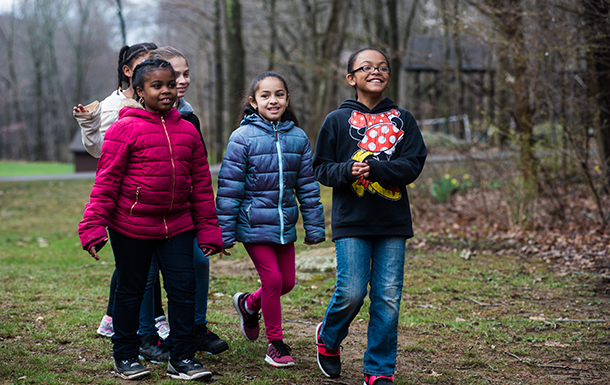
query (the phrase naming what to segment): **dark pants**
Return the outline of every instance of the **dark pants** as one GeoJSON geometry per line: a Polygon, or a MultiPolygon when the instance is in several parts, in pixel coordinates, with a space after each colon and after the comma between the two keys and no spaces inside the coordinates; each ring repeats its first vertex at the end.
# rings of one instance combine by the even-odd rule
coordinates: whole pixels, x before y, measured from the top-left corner
{"type": "Polygon", "coordinates": [[[195,307],[195,279],[192,242],[194,235],[193,231],[182,233],[169,239],[157,240],[144,240],[131,238],[109,229],[110,239],[114,255],[118,279],[112,316],[115,334],[112,338],[114,349],[113,356],[117,359],[125,359],[137,357],[140,340],[137,332],[139,324],[139,313],[150,268],[151,259],[155,253],[164,279],[164,285],[168,298],[168,315],[171,332],[167,340],[171,358],[178,359],[192,357],[196,351],[193,334],[195,307]]]}
{"type": "MultiPolygon", "coordinates": [[[[160,287],[160,281],[158,278],[155,283],[154,290],[154,317],[157,318],[165,315],[163,309],[161,292],[160,287]]],[[[111,317],[112,317],[114,303],[114,299],[117,282],[117,273],[115,269],[111,278],[109,297],[106,314],[111,317]]],[[[206,293],[207,296],[207,290],[206,293]]]]}

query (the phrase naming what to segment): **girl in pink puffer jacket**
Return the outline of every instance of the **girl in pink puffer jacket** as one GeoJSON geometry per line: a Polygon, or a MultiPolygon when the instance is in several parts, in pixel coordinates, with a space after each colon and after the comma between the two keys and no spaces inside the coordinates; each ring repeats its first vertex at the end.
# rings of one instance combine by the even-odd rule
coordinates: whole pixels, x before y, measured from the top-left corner
{"type": "Polygon", "coordinates": [[[90,201],[85,208],[84,219],[78,224],[82,247],[95,258],[108,239],[107,228],[113,250],[118,277],[118,284],[115,296],[113,350],[116,374],[125,379],[140,378],[151,373],[138,362],[139,338],[137,334],[139,311],[153,254],[157,259],[162,272],[168,297],[170,332],[168,343],[170,354],[167,374],[173,378],[190,379],[210,377],[212,373],[193,357],[197,349],[193,343],[195,280],[191,241],[196,234],[200,246],[206,256],[219,252],[222,247],[221,231],[218,227],[209,168],[200,136],[192,124],[182,119],[179,112],[172,108],[177,97],[175,74],[170,64],[162,60],[147,60],[134,69],[133,85],[139,98],[138,103],[132,100],[119,112],[119,119],[107,130],[90,201]]]}

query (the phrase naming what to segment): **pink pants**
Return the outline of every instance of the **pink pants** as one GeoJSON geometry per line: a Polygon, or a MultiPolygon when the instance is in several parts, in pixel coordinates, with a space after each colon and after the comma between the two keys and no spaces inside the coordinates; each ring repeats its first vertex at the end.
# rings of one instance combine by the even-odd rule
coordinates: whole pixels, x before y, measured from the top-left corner
{"type": "Polygon", "coordinates": [[[247,244],[244,245],[258,272],[261,282],[261,287],[248,297],[246,305],[252,311],[262,310],[267,338],[270,342],[284,339],[281,326],[282,317],[280,297],[291,291],[295,284],[295,249],[293,243],[284,245],[276,244],[247,244]]]}

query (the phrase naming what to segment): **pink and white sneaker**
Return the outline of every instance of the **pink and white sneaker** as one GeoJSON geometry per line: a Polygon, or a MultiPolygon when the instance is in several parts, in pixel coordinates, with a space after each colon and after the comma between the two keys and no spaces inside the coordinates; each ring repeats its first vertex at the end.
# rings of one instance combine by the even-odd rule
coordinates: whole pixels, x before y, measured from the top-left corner
{"type": "Polygon", "coordinates": [[[112,317],[108,316],[109,315],[104,315],[99,327],[98,326],[97,333],[99,334],[106,337],[112,337],[114,334],[112,317]]]}
{"type": "Polygon", "coordinates": [[[265,360],[266,362],[275,367],[284,367],[289,366],[296,365],[296,361],[292,358],[290,354],[291,348],[287,345],[281,340],[277,341],[274,341],[269,344],[265,360]]]}

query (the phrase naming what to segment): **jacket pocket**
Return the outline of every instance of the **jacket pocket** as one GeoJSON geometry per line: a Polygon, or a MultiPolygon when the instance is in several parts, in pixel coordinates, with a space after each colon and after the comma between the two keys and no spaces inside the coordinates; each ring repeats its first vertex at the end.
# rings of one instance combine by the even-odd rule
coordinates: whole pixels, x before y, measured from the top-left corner
{"type": "Polygon", "coordinates": [[[142,187],[138,186],[136,190],[136,194],[135,201],[131,207],[130,210],[130,216],[134,215],[133,214],[133,211],[135,207],[138,203],[139,199],[140,189],[142,187]]]}

